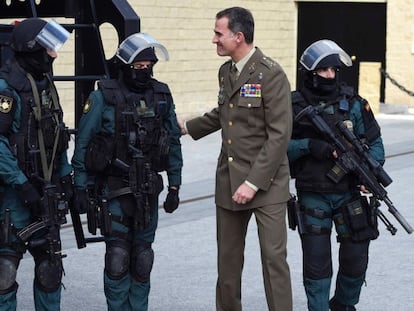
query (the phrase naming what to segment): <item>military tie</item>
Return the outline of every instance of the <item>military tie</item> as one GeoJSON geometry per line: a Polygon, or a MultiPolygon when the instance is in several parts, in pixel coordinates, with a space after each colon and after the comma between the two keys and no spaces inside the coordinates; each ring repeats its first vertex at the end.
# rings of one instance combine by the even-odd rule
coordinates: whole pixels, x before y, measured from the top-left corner
{"type": "Polygon", "coordinates": [[[235,64],[233,64],[230,69],[229,77],[230,77],[231,86],[233,87],[236,80],[237,80],[238,76],[238,71],[235,64]]]}

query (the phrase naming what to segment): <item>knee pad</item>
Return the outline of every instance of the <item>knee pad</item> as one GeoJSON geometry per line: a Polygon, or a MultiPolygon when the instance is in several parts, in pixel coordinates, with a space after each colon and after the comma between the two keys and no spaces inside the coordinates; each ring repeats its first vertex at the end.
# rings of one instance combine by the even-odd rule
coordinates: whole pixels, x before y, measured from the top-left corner
{"type": "Polygon", "coordinates": [[[124,277],[128,273],[130,261],[130,247],[127,241],[115,240],[107,243],[105,258],[105,271],[111,279],[118,280],[124,277]]]}
{"type": "Polygon", "coordinates": [[[35,283],[36,287],[42,291],[47,292],[53,292],[57,290],[61,285],[62,276],[63,272],[63,268],[62,261],[58,260],[55,262],[51,262],[48,257],[45,256],[36,261],[35,266],[35,283]]]}
{"type": "Polygon", "coordinates": [[[302,236],[303,262],[303,272],[305,277],[310,279],[317,280],[331,277],[333,273],[332,268],[331,249],[330,236],[325,234],[321,235],[312,235],[306,234],[302,236]]]}
{"type": "Polygon", "coordinates": [[[152,268],[154,260],[154,253],[150,243],[137,243],[133,248],[132,252],[131,265],[131,277],[136,281],[144,283],[150,281],[150,275],[152,268]]]}
{"type": "Polygon", "coordinates": [[[0,294],[6,294],[13,291],[17,286],[16,279],[18,263],[19,263],[19,258],[13,256],[5,255],[0,255],[0,294]]]}
{"type": "Polygon", "coordinates": [[[340,247],[339,256],[339,266],[340,272],[344,275],[349,277],[356,278],[362,276],[366,272],[368,264],[368,253],[369,241],[357,243],[349,242],[345,242],[341,243],[340,247]]]}

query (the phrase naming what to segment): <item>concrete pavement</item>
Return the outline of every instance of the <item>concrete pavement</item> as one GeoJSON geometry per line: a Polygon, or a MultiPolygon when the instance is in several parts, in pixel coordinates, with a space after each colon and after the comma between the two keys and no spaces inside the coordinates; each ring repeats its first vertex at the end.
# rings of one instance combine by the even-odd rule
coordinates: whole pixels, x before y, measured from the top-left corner
{"type": "MultiPolygon", "coordinates": [[[[220,137],[217,133],[196,142],[185,136],[182,141],[185,164],[183,174],[183,182],[180,208],[172,215],[166,214],[161,208],[159,226],[154,245],[155,261],[151,279],[150,311],[202,311],[215,310],[216,253],[215,226],[214,183],[215,167],[220,145],[220,137]],[[205,199],[193,200],[200,197],[205,199]]],[[[380,223],[380,237],[372,243],[366,284],[363,288],[358,310],[367,311],[414,311],[413,281],[414,275],[414,252],[413,235],[408,235],[383,205],[382,210],[398,230],[397,235],[391,236],[380,223]]],[[[73,231],[66,227],[62,232],[64,252],[68,255],[64,260],[66,274],[63,280],[65,288],[62,293],[62,311],[90,311],[107,310],[103,290],[103,267],[105,247],[103,243],[90,244],[84,249],[78,250],[74,242],[73,231]]],[[[394,181],[387,189],[389,196],[401,214],[414,226],[414,205],[413,201],[414,169],[414,115],[379,115],[378,119],[381,125],[388,158],[385,165],[385,169],[394,181]]],[[[252,217],[247,235],[243,281],[243,310],[252,311],[267,311],[261,272],[260,256],[255,221],[252,217]]],[[[296,231],[288,230],[288,259],[291,271],[294,305],[294,311],[306,311],[306,299],[302,284],[302,264],[300,242],[296,231]]],[[[31,256],[24,256],[18,274],[19,287],[18,298],[18,310],[33,310],[32,288],[33,262],[31,256]]],[[[337,244],[333,235],[332,239],[335,269],[337,265],[337,244]]]]}

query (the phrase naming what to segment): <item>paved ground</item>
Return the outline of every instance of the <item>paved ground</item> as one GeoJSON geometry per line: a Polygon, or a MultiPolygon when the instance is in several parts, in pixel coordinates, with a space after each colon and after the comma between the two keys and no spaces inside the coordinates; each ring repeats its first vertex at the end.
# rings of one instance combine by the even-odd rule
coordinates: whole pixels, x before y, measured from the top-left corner
{"type": "MultiPolygon", "coordinates": [[[[219,134],[213,134],[196,143],[187,136],[182,140],[185,163],[181,198],[184,202],[174,214],[168,215],[160,209],[160,220],[154,247],[156,256],[152,277],[152,287],[150,297],[150,311],[202,311],[215,310],[216,253],[215,234],[215,210],[213,198],[215,166],[220,144],[219,134]],[[198,197],[205,197],[200,200],[192,200],[198,197]]],[[[414,275],[414,252],[413,235],[408,235],[387,210],[384,205],[382,210],[398,230],[396,236],[391,236],[381,223],[379,239],[373,242],[371,247],[369,268],[358,309],[364,311],[414,311],[413,279],[414,275]]],[[[64,252],[68,255],[64,260],[66,274],[63,281],[65,286],[62,296],[62,311],[97,311],[106,309],[102,278],[104,247],[102,243],[88,244],[87,248],[80,250],[76,248],[73,233],[69,227],[62,231],[64,252]]],[[[413,200],[414,168],[414,150],[414,116],[380,115],[378,118],[381,125],[388,158],[385,168],[394,181],[388,188],[389,196],[397,208],[410,224],[414,226],[414,205],[413,200]],[[395,156],[401,152],[406,155],[395,156]]],[[[246,259],[243,277],[243,301],[244,311],[267,311],[262,282],[260,259],[255,222],[253,217],[250,225],[246,243],[246,259]]],[[[288,258],[291,270],[294,304],[294,310],[301,311],[306,309],[306,300],[301,279],[301,250],[297,232],[288,230],[288,258]]],[[[18,310],[33,310],[32,287],[33,263],[31,257],[25,255],[18,273],[18,279],[20,286],[18,296],[18,310]]],[[[333,252],[336,253],[337,245],[333,238],[333,252]]]]}

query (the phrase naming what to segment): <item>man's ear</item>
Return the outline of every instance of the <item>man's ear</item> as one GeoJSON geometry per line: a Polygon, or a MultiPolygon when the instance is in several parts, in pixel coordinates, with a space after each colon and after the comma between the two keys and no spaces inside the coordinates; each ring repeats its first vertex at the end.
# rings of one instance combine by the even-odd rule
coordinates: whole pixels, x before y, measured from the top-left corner
{"type": "Polygon", "coordinates": [[[244,34],[241,32],[237,32],[236,35],[236,42],[239,43],[244,42],[244,34]]]}

